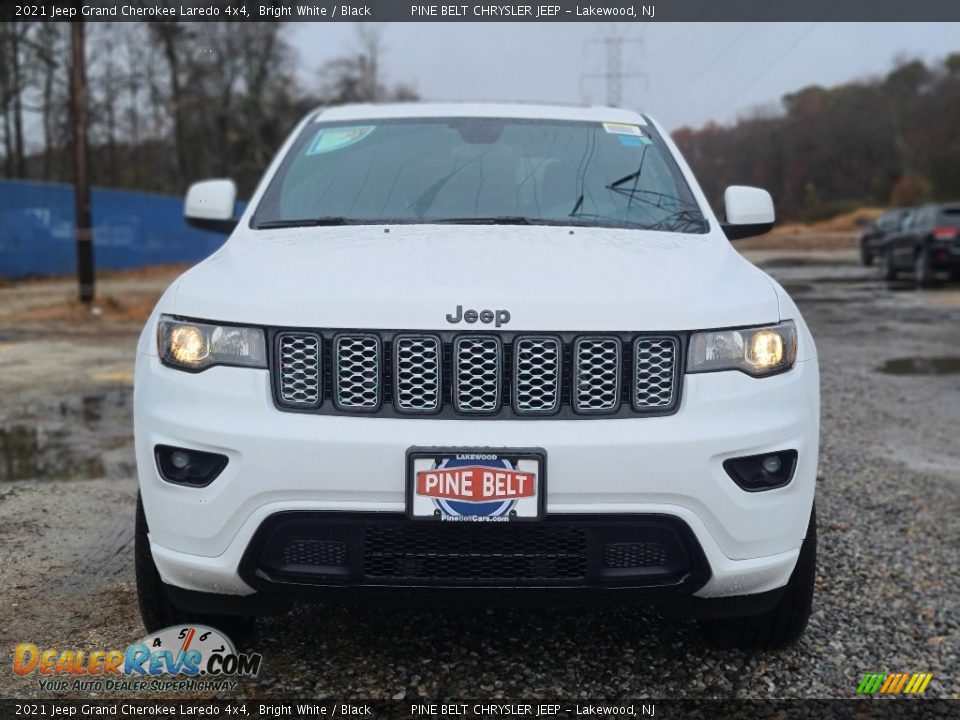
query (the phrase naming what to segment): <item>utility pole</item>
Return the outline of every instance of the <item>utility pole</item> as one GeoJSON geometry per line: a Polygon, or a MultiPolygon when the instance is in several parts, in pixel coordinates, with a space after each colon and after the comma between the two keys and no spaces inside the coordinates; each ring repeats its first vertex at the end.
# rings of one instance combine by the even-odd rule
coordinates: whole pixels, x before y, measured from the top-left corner
{"type": "Polygon", "coordinates": [[[622,87],[624,79],[639,78],[647,78],[646,74],[641,72],[623,72],[623,44],[638,44],[642,42],[640,38],[619,36],[615,31],[605,37],[586,40],[584,45],[603,45],[605,49],[605,73],[585,73],[581,75],[581,94],[583,81],[601,79],[605,81],[606,87],[606,105],[613,107],[619,107],[622,102],[622,87]]]}
{"type": "Polygon", "coordinates": [[[75,230],[79,299],[86,304],[94,300],[95,288],[92,221],[88,165],[87,114],[87,91],[85,63],[84,23],[74,20],[71,24],[71,55],[70,82],[73,136],[74,193],[75,199],[75,230]]]}

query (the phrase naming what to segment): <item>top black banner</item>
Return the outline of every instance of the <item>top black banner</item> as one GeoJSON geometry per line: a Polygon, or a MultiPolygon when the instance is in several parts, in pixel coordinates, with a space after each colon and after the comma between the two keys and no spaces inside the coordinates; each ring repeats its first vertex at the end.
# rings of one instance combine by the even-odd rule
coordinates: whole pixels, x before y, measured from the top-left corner
{"type": "Polygon", "coordinates": [[[3,0],[5,14],[13,20],[68,21],[224,21],[396,22],[413,21],[502,22],[615,22],[632,23],[685,21],[730,22],[805,21],[830,22],[857,22],[960,21],[960,0],[775,0],[651,0],[644,2],[625,0],[531,0],[527,3],[387,0],[260,0],[112,0],[27,2],[3,0]]]}

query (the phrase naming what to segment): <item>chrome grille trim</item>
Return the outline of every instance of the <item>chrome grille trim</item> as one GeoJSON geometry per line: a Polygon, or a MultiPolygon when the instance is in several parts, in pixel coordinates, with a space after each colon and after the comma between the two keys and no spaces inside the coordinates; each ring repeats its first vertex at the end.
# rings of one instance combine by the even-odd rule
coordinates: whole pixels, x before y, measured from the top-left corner
{"type": "Polygon", "coordinates": [[[671,407],[674,403],[678,381],[677,368],[678,344],[676,339],[671,337],[656,338],[645,337],[635,340],[633,358],[634,371],[632,399],[633,408],[640,411],[648,409],[671,407]]]}
{"type": "Polygon", "coordinates": [[[277,336],[277,372],[279,399],[285,406],[297,408],[318,408],[322,401],[322,340],[316,333],[286,332],[277,336]]]}
{"type": "Polygon", "coordinates": [[[574,369],[573,385],[571,394],[574,410],[579,413],[589,414],[612,413],[619,409],[621,402],[621,371],[622,341],[617,337],[590,336],[578,338],[575,343],[573,355],[574,369]]]}
{"type": "Polygon", "coordinates": [[[521,336],[514,343],[513,388],[513,405],[516,412],[523,415],[550,414],[559,410],[562,398],[562,343],[559,338],[550,336],[521,336]]]}
{"type": "Polygon", "coordinates": [[[270,344],[269,373],[275,407],[282,411],[331,415],[338,414],[401,418],[484,419],[621,419],[673,415],[682,400],[686,348],[689,332],[611,332],[603,333],[424,330],[276,328],[266,328],[270,344]]]}
{"type": "Polygon", "coordinates": [[[453,360],[453,401],[455,409],[460,413],[483,414],[497,412],[501,407],[502,345],[499,337],[490,335],[476,336],[458,336],[454,341],[453,360]]]}
{"type": "Polygon", "coordinates": [[[394,402],[398,411],[406,413],[435,413],[440,409],[442,393],[441,382],[442,354],[442,343],[438,337],[431,335],[404,335],[396,338],[394,344],[394,402]]]}
{"type": "Polygon", "coordinates": [[[335,337],[334,342],[333,368],[335,373],[334,388],[334,403],[339,409],[350,410],[376,411],[379,407],[381,402],[381,358],[382,354],[380,336],[372,334],[343,334],[335,337]]]}

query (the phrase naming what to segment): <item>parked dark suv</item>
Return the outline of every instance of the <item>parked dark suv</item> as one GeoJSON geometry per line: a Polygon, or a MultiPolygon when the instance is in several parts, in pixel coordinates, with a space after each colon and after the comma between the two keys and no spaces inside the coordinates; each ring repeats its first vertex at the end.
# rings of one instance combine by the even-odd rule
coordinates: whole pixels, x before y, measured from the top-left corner
{"type": "Polygon", "coordinates": [[[905,214],[909,211],[905,208],[894,208],[886,211],[875,220],[867,226],[860,239],[860,255],[861,261],[864,266],[872,265],[880,247],[888,235],[898,230],[905,214]]]}
{"type": "Polygon", "coordinates": [[[881,276],[887,280],[894,280],[899,272],[913,269],[918,286],[926,286],[934,283],[938,272],[949,271],[955,278],[960,272],[960,202],[943,204],[931,204],[909,210],[903,220],[900,229],[891,233],[882,241],[879,250],[881,276]]]}

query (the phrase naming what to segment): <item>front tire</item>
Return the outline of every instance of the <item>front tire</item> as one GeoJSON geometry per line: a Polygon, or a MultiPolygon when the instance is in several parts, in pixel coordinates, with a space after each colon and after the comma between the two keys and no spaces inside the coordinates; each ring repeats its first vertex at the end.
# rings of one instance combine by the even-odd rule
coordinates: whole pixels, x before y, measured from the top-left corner
{"type": "Polygon", "coordinates": [[[817,538],[816,533],[816,515],[814,507],[795,568],[776,606],[767,612],[753,616],[724,619],[701,620],[700,626],[709,639],[718,647],[750,650],[776,650],[795,643],[801,636],[807,624],[812,606],[816,569],[817,538]]]}
{"type": "Polygon", "coordinates": [[[860,261],[863,266],[869,266],[873,265],[874,259],[874,255],[868,248],[865,243],[861,243],[860,248],[860,261]]]}
{"type": "Polygon", "coordinates": [[[894,281],[897,277],[897,271],[894,266],[889,251],[881,251],[880,256],[879,273],[882,280],[887,281],[894,281]]]}
{"type": "Polygon", "coordinates": [[[935,281],[934,273],[929,252],[925,249],[921,248],[917,253],[914,265],[916,283],[918,287],[923,288],[932,286],[935,281]]]}
{"type": "Polygon", "coordinates": [[[254,625],[253,618],[214,615],[188,612],[174,605],[170,599],[155,564],[149,544],[148,529],[141,497],[138,492],[135,528],[135,572],[137,587],[138,604],[143,624],[149,634],[170,626],[182,624],[201,624],[213,627],[221,631],[237,643],[252,632],[254,625]]]}

